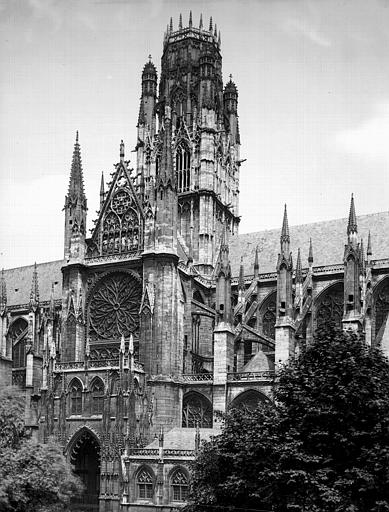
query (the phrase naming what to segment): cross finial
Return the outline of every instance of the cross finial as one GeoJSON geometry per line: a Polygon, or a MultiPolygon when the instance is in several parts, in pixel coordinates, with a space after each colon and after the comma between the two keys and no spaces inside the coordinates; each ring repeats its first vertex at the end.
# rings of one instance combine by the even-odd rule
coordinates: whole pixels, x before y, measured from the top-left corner
{"type": "Polygon", "coordinates": [[[150,63],[151,63],[152,57],[150,53],[148,56],[148,58],[150,63]]]}
{"type": "Polygon", "coordinates": [[[229,76],[231,83],[232,81],[233,76],[231,73],[229,76]]]}

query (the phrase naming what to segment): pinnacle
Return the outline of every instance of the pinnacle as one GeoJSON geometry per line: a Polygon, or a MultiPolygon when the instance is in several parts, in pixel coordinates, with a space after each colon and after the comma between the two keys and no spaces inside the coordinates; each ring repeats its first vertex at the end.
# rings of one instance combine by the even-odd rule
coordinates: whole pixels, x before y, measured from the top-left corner
{"type": "Polygon", "coordinates": [[[288,224],[287,211],[287,205],[285,204],[284,208],[284,212],[282,228],[281,237],[281,241],[290,241],[289,228],[288,224]]]}
{"type": "Polygon", "coordinates": [[[254,269],[258,269],[259,268],[258,253],[258,246],[256,246],[255,252],[254,269]]]}
{"type": "Polygon", "coordinates": [[[308,261],[309,263],[313,263],[313,252],[312,243],[312,239],[310,238],[309,250],[308,261]]]}
{"type": "Polygon", "coordinates": [[[32,279],[32,283],[30,295],[30,306],[34,307],[35,306],[39,303],[39,293],[38,278],[37,265],[35,261],[32,279]]]}
{"type": "Polygon", "coordinates": [[[371,234],[369,229],[368,238],[367,251],[367,255],[370,256],[372,255],[371,238],[371,234]]]}
{"type": "Polygon", "coordinates": [[[356,217],[354,201],[353,194],[351,196],[351,200],[349,213],[349,217],[347,230],[347,234],[356,233],[357,233],[357,221],[356,217]]]}
{"type": "Polygon", "coordinates": [[[296,264],[296,282],[302,283],[302,270],[301,257],[300,248],[298,248],[298,252],[296,264]]]}
{"type": "Polygon", "coordinates": [[[244,269],[243,260],[243,256],[241,256],[241,261],[240,265],[239,278],[238,288],[243,291],[245,287],[244,282],[244,269]]]}

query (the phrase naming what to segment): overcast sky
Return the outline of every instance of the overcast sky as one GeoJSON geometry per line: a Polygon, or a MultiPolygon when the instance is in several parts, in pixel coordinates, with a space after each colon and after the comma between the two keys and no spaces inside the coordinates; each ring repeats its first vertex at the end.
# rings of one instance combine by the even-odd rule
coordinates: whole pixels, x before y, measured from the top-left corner
{"type": "Polygon", "coordinates": [[[281,226],[283,205],[286,201],[290,225],[347,216],[351,191],[355,194],[357,214],[388,210],[389,116],[389,0],[223,0],[205,1],[139,0],[0,0],[0,265],[6,268],[63,258],[63,208],[76,130],[79,130],[88,207],[88,223],[90,228],[98,207],[101,170],[108,177],[119,157],[119,139],[124,139],[127,155],[133,162],[139,104],[141,71],[150,53],[159,71],[164,31],[172,15],[176,29],[180,12],[186,25],[191,8],[196,25],[202,12],[206,26],[211,15],[222,35],[223,77],[226,83],[231,72],[238,87],[242,158],[247,158],[241,169],[240,215],[242,233],[281,226]]]}

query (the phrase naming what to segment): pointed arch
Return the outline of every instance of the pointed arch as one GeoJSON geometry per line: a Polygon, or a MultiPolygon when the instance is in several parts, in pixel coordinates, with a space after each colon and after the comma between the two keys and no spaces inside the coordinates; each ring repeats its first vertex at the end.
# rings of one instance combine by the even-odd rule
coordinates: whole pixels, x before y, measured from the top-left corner
{"type": "Polygon", "coordinates": [[[192,391],[185,394],[183,400],[182,423],[182,428],[195,428],[197,425],[201,428],[212,428],[213,420],[213,414],[212,403],[203,394],[193,391],[192,391]]]}
{"type": "Polygon", "coordinates": [[[13,368],[25,368],[26,364],[26,344],[28,333],[28,323],[26,319],[22,317],[17,317],[11,324],[8,329],[7,336],[7,355],[12,355],[12,362],[13,368]]]}
{"type": "Polygon", "coordinates": [[[191,180],[191,175],[190,171],[191,167],[191,154],[188,146],[186,141],[182,140],[177,144],[175,157],[176,169],[176,174],[177,192],[186,192],[190,190],[191,180]]]}
{"type": "Polygon", "coordinates": [[[105,387],[104,383],[100,377],[95,376],[92,381],[90,386],[91,398],[91,414],[102,414],[104,407],[105,387]]]}
{"type": "Polygon", "coordinates": [[[82,381],[78,378],[74,377],[69,384],[68,389],[69,393],[70,407],[70,415],[81,415],[83,408],[82,399],[83,385],[82,381]]]}
{"type": "Polygon", "coordinates": [[[189,488],[189,475],[187,470],[181,466],[175,466],[171,471],[169,475],[169,485],[170,501],[182,503],[187,501],[189,488]]]}
{"type": "Polygon", "coordinates": [[[385,276],[375,287],[373,291],[374,317],[374,335],[377,336],[381,328],[386,321],[389,311],[389,278],[385,276]]]}
{"type": "Polygon", "coordinates": [[[255,409],[259,404],[270,400],[268,397],[259,391],[255,389],[250,389],[242,392],[235,397],[229,405],[229,409],[235,408],[242,409],[240,408],[251,409],[255,409]]]}
{"type": "Polygon", "coordinates": [[[262,302],[258,309],[259,312],[258,317],[259,330],[266,336],[271,339],[275,339],[276,308],[276,300],[277,294],[276,290],[272,290],[262,302]]]}
{"type": "Polygon", "coordinates": [[[344,286],[342,281],[337,281],[324,289],[317,297],[315,303],[315,322],[316,328],[323,326],[329,323],[332,323],[339,328],[342,326],[344,298],[344,286]]]}
{"type": "Polygon", "coordinates": [[[152,502],[154,495],[155,481],[156,481],[154,472],[150,467],[146,465],[142,465],[135,474],[136,499],[139,501],[152,502]]]}

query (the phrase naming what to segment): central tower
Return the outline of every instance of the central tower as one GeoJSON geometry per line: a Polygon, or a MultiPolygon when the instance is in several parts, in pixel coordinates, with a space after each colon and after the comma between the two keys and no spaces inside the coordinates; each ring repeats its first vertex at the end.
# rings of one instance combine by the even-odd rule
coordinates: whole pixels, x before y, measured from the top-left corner
{"type": "Polygon", "coordinates": [[[142,92],[138,126],[137,162],[138,166],[137,178],[139,190],[144,199],[145,209],[155,207],[156,197],[155,192],[162,166],[166,107],[171,114],[170,140],[178,203],[177,222],[177,242],[202,275],[213,272],[223,235],[228,240],[231,235],[237,234],[238,224],[239,169],[240,165],[239,154],[240,142],[237,111],[238,95],[236,87],[231,79],[223,89],[222,75],[221,38],[211,19],[208,30],[204,29],[201,17],[198,28],[193,26],[191,13],[188,26],[184,28],[180,17],[178,29],[174,31],[172,19],[164,37],[159,86],[157,95],[157,72],[151,60],[145,65],[142,75],[142,92]]]}

